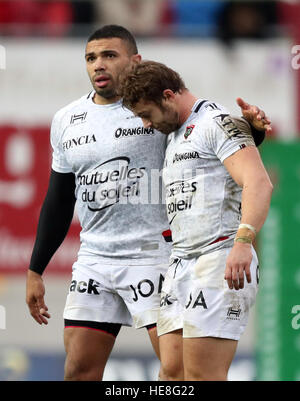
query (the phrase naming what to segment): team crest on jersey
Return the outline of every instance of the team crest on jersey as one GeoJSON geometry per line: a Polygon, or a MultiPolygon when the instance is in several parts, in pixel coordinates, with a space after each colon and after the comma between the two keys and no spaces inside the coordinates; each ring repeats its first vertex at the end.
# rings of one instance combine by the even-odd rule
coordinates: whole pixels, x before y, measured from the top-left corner
{"type": "Polygon", "coordinates": [[[184,136],[185,139],[187,139],[191,134],[195,126],[196,125],[189,125],[191,126],[187,126],[186,129],[184,136]]]}

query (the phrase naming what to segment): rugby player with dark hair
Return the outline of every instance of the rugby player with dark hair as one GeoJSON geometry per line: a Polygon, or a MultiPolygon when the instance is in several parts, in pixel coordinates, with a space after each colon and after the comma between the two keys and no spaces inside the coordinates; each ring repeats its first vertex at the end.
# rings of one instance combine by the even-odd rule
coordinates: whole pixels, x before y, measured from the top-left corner
{"type": "MultiPolygon", "coordinates": [[[[160,358],[156,328],[161,288],[168,265],[171,248],[171,239],[164,201],[153,201],[152,194],[156,200],[160,192],[159,181],[153,184],[151,172],[162,170],[167,137],[153,128],[144,128],[141,119],[124,107],[118,92],[120,75],[130,67],[141,62],[135,40],[127,29],[115,25],[103,26],[89,37],[85,51],[85,61],[93,90],[60,110],[55,115],[52,122],[50,139],[53,151],[52,166],[48,190],[40,214],[36,238],[27,277],[27,294],[26,299],[31,315],[40,324],[47,324],[50,315],[45,300],[45,290],[42,275],[52,257],[63,241],[71,224],[75,203],[81,226],[79,254],[73,266],[72,278],[64,312],[64,338],[66,354],[65,380],[101,380],[108,359],[122,325],[147,328],[155,352],[160,358]]],[[[269,124],[263,112],[256,108],[251,108],[247,111],[254,124],[263,122],[269,128],[269,124]]],[[[176,377],[182,378],[181,355],[174,352],[174,358],[178,358],[176,377]]]]}

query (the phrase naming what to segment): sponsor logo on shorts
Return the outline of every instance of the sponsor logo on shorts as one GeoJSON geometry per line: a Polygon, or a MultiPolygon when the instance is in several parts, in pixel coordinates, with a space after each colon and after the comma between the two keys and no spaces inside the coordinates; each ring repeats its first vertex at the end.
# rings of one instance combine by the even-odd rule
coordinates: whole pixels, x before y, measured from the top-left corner
{"type": "Polygon", "coordinates": [[[100,285],[100,283],[90,278],[88,282],[84,281],[79,281],[73,280],[71,283],[70,289],[69,290],[70,292],[74,292],[76,291],[80,293],[86,293],[90,294],[99,295],[100,293],[98,289],[100,285]]]}
{"type": "Polygon", "coordinates": [[[232,320],[240,320],[240,316],[242,311],[240,307],[240,305],[234,305],[233,307],[229,307],[227,313],[227,319],[232,320]]]}
{"type": "Polygon", "coordinates": [[[133,285],[133,284],[129,286],[133,292],[133,296],[132,301],[136,302],[141,298],[139,297],[145,298],[149,297],[154,293],[160,294],[161,292],[162,286],[164,279],[164,275],[160,274],[158,282],[154,283],[149,279],[144,279],[140,281],[137,285],[133,285]]]}
{"type": "Polygon", "coordinates": [[[170,300],[171,296],[170,294],[166,294],[161,297],[160,306],[161,307],[169,305],[173,304],[172,303],[170,300]]]}
{"type": "Polygon", "coordinates": [[[185,307],[187,310],[190,306],[193,309],[199,306],[200,306],[205,309],[208,309],[204,296],[202,291],[200,291],[196,299],[196,300],[193,301],[193,300],[192,294],[190,294],[189,301],[185,307]]]}
{"type": "Polygon", "coordinates": [[[142,137],[152,135],[156,134],[155,133],[153,128],[136,127],[134,128],[119,128],[115,131],[115,135],[114,133],[116,139],[122,138],[135,137],[142,137]]]}

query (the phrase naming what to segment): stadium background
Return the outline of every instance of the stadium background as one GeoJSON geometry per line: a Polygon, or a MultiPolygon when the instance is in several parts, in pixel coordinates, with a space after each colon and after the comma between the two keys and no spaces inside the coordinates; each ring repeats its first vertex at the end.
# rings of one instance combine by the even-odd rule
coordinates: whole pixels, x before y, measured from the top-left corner
{"type": "MultiPolygon", "coordinates": [[[[50,1],[11,0],[0,2],[0,360],[0,380],[62,380],[64,358],[62,312],[70,279],[71,266],[77,252],[79,227],[75,215],[69,234],[45,273],[46,303],[52,316],[48,326],[39,327],[29,315],[25,301],[25,277],[33,244],[39,211],[47,187],[51,154],[49,146],[49,126],[53,115],[57,110],[91,90],[85,68],[84,49],[87,36],[103,24],[114,23],[124,25],[136,35],[139,49],[144,58],[163,62],[180,72],[191,91],[200,97],[217,101],[227,106],[235,114],[240,114],[234,99],[240,96],[250,103],[260,105],[272,120],[274,131],[261,148],[262,156],[269,171],[275,188],[269,216],[257,242],[261,270],[260,293],[256,307],[251,312],[249,325],[241,341],[229,375],[230,380],[300,380],[300,263],[299,258],[300,208],[300,147],[299,143],[300,121],[300,6],[298,1],[258,1],[140,0],[50,1]]],[[[104,376],[104,380],[157,380],[158,364],[153,355],[146,331],[122,328],[104,376]]]]}

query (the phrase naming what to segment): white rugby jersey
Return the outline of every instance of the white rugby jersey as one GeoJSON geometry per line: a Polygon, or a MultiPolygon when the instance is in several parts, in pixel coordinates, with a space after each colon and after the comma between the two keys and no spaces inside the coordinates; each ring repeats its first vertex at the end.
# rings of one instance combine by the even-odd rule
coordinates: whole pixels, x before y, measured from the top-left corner
{"type": "Polygon", "coordinates": [[[223,163],[226,158],[246,146],[254,145],[249,124],[244,120],[239,120],[239,127],[243,127],[242,131],[238,128],[225,108],[217,104],[204,100],[198,100],[195,104],[189,117],[180,129],[170,135],[170,141],[167,147],[163,175],[166,193],[166,201],[167,211],[173,242],[172,257],[188,258],[207,253],[220,248],[232,246],[234,236],[238,228],[241,209],[241,189],[230,176],[223,163]]]}
{"type": "Polygon", "coordinates": [[[162,171],[167,137],[151,128],[145,129],[141,119],[135,117],[132,112],[122,106],[121,101],[107,105],[98,105],[93,102],[94,91],[60,110],[55,114],[51,129],[51,143],[53,150],[52,169],[60,173],[74,173],[76,181],[76,208],[82,229],[80,236],[81,244],[78,256],[96,256],[97,260],[102,259],[107,264],[125,264],[129,265],[166,263],[170,255],[169,228],[162,191],[162,171]]]}

